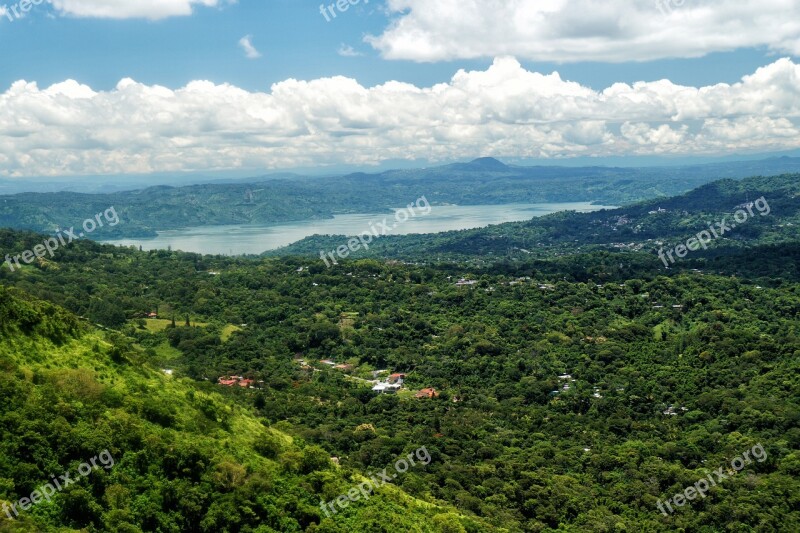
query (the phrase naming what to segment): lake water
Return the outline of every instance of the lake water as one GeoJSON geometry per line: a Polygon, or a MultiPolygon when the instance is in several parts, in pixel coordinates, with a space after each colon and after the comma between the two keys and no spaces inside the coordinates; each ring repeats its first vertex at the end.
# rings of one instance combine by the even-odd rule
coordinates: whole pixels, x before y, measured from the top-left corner
{"type": "Polygon", "coordinates": [[[421,209],[416,208],[417,216],[398,224],[393,213],[336,215],[333,219],[319,220],[309,220],[270,225],[240,225],[195,227],[159,232],[157,237],[146,239],[127,239],[103,241],[107,244],[142,246],[144,250],[171,249],[212,255],[219,254],[229,255],[257,254],[285,246],[312,235],[356,235],[370,231],[371,226],[382,232],[380,224],[386,217],[388,226],[394,228],[386,235],[433,233],[477,228],[507,222],[522,221],[560,211],[570,210],[588,212],[615,207],[595,205],[585,202],[567,203],[516,204],[463,206],[433,206],[426,216],[421,209]]]}

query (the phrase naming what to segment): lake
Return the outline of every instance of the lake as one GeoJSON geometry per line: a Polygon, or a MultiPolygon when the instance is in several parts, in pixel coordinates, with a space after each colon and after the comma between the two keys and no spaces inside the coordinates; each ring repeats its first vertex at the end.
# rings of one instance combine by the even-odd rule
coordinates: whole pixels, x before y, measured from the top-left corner
{"type": "MultiPolygon", "coordinates": [[[[268,225],[235,225],[194,227],[159,232],[157,237],[146,239],[125,239],[102,241],[107,244],[141,247],[146,250],[170,249],[213,255],[218,254],[229,255],[258,254],[285,246],[312,235],[356,235],[369,231],[371,225],[377,228],[384,218],[388,218],[389,226],[396,224],[394,214],[388,213],[335,215],[332,219],[310,220],[268,225]]],[[[507,222],[522,221],[556,212],[570,210],[586,212],[615,208],[612,206],[593,205],[588,202],[566,203],[512,204],[496,205],[449,206],[433,206],[428,214],[424,215],[421,209],[416,209],[417,216],[397,225],[388,235],[434,233],[477,228],[507,222]]]]}

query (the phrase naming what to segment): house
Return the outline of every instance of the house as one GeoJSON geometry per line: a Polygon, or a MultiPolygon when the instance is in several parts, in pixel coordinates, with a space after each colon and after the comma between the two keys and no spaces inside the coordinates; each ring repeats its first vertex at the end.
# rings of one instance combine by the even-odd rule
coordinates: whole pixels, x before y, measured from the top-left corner
{"type": "Polygon", "coordinates": [[[246,379],[241,376],[231,376],[227,377],[223,376],[218,379],[218,384],[224,386],[231,387],[238,386],[244,388],[254,388],[255,380],[250,379],[246,379]]]}
{"type": "Polygon", "coordinates": [[[372,391],[377,392],[383,394],[394,394],[403,387],[398,383],[393,384],[382,382],[373,386],[372,391]]]}
{"type": "Polygon", "coordinates": [[[417,398],[435,398],[439,396],[439,393],[436,392],[435,389],[431,388],[426,388],[421,390],[414,396],[417,398]]]}
{"type": "Polygon", "coordinates": [[[151,319],[155,319],[158,318],[158,314],[155,312],[152,312],[148,313],[147,317],[151,319]]]}
{"type": "Polygon", "coordinates": [[[391,384],[392,383],[398,383],[402,384],[406,376],[406,374],[402,373],[395,373],[390,375],[387,381],[391,384]]]}
{"type": "Polygon", "coordinates": [[[331,366],[336,366],[336,362],[332,360],[328,359],[324,359],[326,360],[321,360],[320,363],[325,364],[331,366]]]}
{"type": "Polygon", "coordinates": [[[468,280],[464,278],[461,278],[455,285],[459,287],[464,286],[471,286],[477,284],[478,282],[474,280],[468,280]]]}
{"type": "Polygon", "coordinates": [[[347,364],[339,364],[334,366],[335,369],[345,371],[351,371],[354,369],[353,365],[347,364]]]}

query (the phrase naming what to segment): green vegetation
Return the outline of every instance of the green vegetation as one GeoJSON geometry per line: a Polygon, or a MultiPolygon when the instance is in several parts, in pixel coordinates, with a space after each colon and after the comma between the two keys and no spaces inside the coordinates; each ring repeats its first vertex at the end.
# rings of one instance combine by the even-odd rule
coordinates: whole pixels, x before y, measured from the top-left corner
{"type": "MultiPolygon", "coordinates": [[[[764,197],[771,209],[769,215],[763,216],[754,208],[755,216],[722,237],[713,241],[708,249],[691,253],[688,260],[710,259],[759,245],[797,242],[800,225],[800,174],[718,181],[673,198],[651,200],[613,210],[605,210],[589,213],[562,212],[522,222],[500,224],[484,228],[427,235],[384,236],[371,242],[368,250],[359,250],[350,256],[357,258],[368,257],[398,259],[419,262],[467,262],[474,265],[493,265],[499,260],[518,262],[596,251],[623,252],[641,251],[653,254],[661,247],[673,247],[726,217],[730,223],[738,206],[764,197]]],[[[319,257],[320,250],[331,250],[346,242],[343,236],[312,236],[284,248],[265,253],[265,256],[301,255],[319,257]]]]}
{"type": "MultiPolygon", "coordinates": [[[[661,169],[537,167],[511,167],[492,159],[481,159],[468,163],[428,169],[390,171],[375,175],[355,174],[329,179],[307,178],[255,180],[251,183],[207,184],[175,188],[160,186],[138,191],[101,194],[55,193],[30,193],[0,196],[0,226],[44,232],[53,232],[66,225],[79,225],[88,217],[114,206],[121,219],[121,224],[96,231],[92,238],[102,239],[155,236],[158,230],[211,225],[267,224],[310,219],[331,218],[334,214],[354,213],[391,212],[391,208],[404,206],[424,194],[433,205],[456,204],[462,205],[592,201],[607,205],[620,205],[642,200],[679,194],[722,176],[743,175],[730,168],[661,169]]],[[[776,168],[797,168],[796,160],[788,160],[776,168]]],[[[768,170],[772,168],[768,161],[755,166],[768,170]]]]}
{"type": "MultiPolygon", "coordinates": [[[[621,209],[630,222],[612,227],[595,223],[619,214],[557,215],[534,222],[411,240],[406,262],[354,259],[329,269],[317,258],[245,259],[133,250],[80,242],[58,251],[55,259],[1,274],[0,310],[2,341],[0,499],[14,502],[53,474],[108,448],[117,460],[114,470],[93,475],[17,522],[0,522],[0,531],[66,528],[111,531],[512,531],[800,531],[800,244],[793,228],[798,214],[797,176],[715,183],[687,196],[621,209]],[[755,218],[705,252],[695,252],[666,270],[653,251],[655,241],[676,244],[755,195],[767,197],[772,215],[755,218]],[[410,470],[375,497],[324,520],[319,505],[423,445],[431,453],[431,464],[410,470]],[[768,455],[668,517],[655,506],[759,443],[768,455]],[[543,245],[536,256],[492,252],[498,230],[512,243],[534,234],[543,245]],[[368,381],[378,369],[407,374],[402,393],[377,395],[368,381]],[[175,322],[154,328],[142,319],[154,309],[174,311],[175,322]],[[453,254],[440,263],[420,254],[436,240],[453,254]],[[217,378],[233,375],[255,380],[254,388],[220,386],[217,378]],[[606,249],[612,235],[621,242],[649,242],[648,249],[606,249]],[[437,398],[416,398],[415,391],[434,387],[437,398]],[[325,358],[354,367],[338,369],[320,362],[325,358]],[[660,205],[667,213],[648,213],[660,205]]],[[[41,239],[40,235],[0,230],[1,248],[22,251],[41,239]]]]}
{"type": "Polygon", "coordinates": [[[50,304],[30,300],[21,292],[0,287],[0,389],[3,399],[0,409],[0,505],[15,503],[52,479],[54,473],[76,472],[79,464],[109,449],[115,464],[111,470],[100,469],[64,488],[50,502],[42,501],[12,520],[0,515],[0,531],[18,532],[81,531],[135,532],[140,531],[240,531],[244,532],[301,531],[333,532],[380,519],[408,531],[430,532],[444,531],[428,525],[447,516],[477,532],[483,530],[473,521],[460,516],[452,510],[416,500],[390,488],[336,516],[338,525],[324,519],[318,500],[335,498],[361,479],[354,469],[335,467],[324,450],[300,438],[293,438],[257,419],[248,407],[221,396],[214,386],[165,376],[147,367],[144,354],[119,335],[99,333],[70,314],[50,304]]]}

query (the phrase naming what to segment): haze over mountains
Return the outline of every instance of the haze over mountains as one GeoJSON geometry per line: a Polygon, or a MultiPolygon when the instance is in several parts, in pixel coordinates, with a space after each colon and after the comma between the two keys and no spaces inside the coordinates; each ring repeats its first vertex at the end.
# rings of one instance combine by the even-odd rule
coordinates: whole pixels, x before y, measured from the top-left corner
{"type": "Polygon", "coordinates": [[[649,199],[676,195],[721,178],[739,178],[755,175],[772,175],[800,171],[800,158],[781,157],[768,159],[684,167],[609,168],[605,167],[526,167],[507,165],[493,158],[480,158],[470,162],[423,169],[386,171],[378,174],[358,173],[335,177],[310,177],[278,175],[175,187],[158,186],[132,191],[90,194],[66,192],[54,193],[24,193],[0,196],[0,225],[51,233],[61,226],[82,221],[88,212],[97,213],[113,205],[125,222],[95,235],[99,239],[154,236],[157,231],[197,226],[276,223],[329,218],[336,214],[385,212],[405,205],[424,195],[434,205],[494,205],[512,203],[576,202],[589,201],[604,205],[623,205],[649,199]]]}
{"type": "Polygon", "coordinates": [[[238,184],[280,179],[293,180],[321,179],[364,174],[378,176],[407,176],[414,175],[420,178],[447,170],[464,171],[490,170],[528,175],[551,176],[578,176],[582,174],[591,175],[603,168],[611,175],[626,175],[633,172],[661,175],[671,172],[675,175],[709,175],[712,179],[730,177],[743,177],[757,175],[771,175],[800,170],[800,157],[763,155],[744,158],[731,157],[727,160],[706,163],[672,164],[662,159],[663,163],[618,166],[605,163],[579,165],[569,161],[556,165],[504,164],[493,158],[480,158],[468,163],[460,163],[422,168],[418,165],[407,165],[402,169],[391,169],[378,172],[338,172],[316,168],[313,172],[272,172],[261,175],[242,175],[241,171],[221,171],[202,174],[191,173],[173,174],[163,173],[148,175],[91,176],[87,177],[73,176],[59,179],[51,178],[0,178],[0,194],[15,194],[25,192],[50,192],[107,193],[136,190],[163,185],[178,187],[196,184],[238,184]]]}

